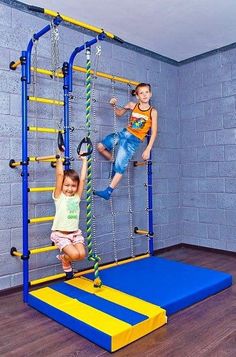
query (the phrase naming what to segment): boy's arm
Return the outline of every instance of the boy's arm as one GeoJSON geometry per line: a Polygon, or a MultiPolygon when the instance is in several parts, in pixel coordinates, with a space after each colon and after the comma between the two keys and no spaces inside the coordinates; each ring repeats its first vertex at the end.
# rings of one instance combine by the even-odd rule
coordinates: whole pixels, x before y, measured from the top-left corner
{"type": "Polygon", "coordinates": [[[64,178],[64,175],[63,164],[61,156],[57,159],[56,164],[56,180],[54,193],[54,197],[57,198],[60,196],[62,190],[62,186],[64,178]]]}
{"type": "Polygon", "coordinates": [[[80,175],[80,182],[78,187],[78,191],[77,192],[80,198],[82,197],[83,192],[84,188],[87,175],[87,157],[80,157],[82,160],[82,165],[80,175]]]}
{"type": "Polygon", "coordinates": [[[110,101],[110,103],[114,108],[115,106],[115,112],[118,117],[120,117],[124,115],[127,111],[128,110],[133,110],[135,105],[136,104],[132,102],[128,102],[124,107],[117,107],[117,100],[116,98],[112,98],[110,101]]]}
{"type": "Polygon", "coordinates": [[[158,117],[157,110],[153,108],[151,114],[152,119],[151,134],[149,142],[147,146],[142,155],[143,160],[148,160],[150,157],[150,152],[152,148],[157,135],[157,131],[158,125],[157,126],[158,121],[158,117]]]}

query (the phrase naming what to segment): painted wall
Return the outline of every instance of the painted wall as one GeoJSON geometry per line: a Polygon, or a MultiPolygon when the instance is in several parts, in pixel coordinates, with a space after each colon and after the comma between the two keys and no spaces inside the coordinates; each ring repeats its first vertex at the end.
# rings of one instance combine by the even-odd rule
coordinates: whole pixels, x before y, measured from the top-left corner
{"type": "Polygon", "coordinates": [[[236,111],[235,106],[236,84],[236,49],[231,49],[193,62],[180,67],[180,101],[181,143],[181,201],[183,220],[182,233],[181,237],[183,242],[201,246],[232,251],[236,250],[235,228],[236,222],[236,135],[236,111]]]}
{"type": "MultiPolygon", "coordinates": [[[[8,70],[10,61],[19,59],[22,50],[25,50],[32,35],[50,22],[31,15],[0,3],[0,146],[0,218],[0,289],[22,284],[22,262],[19,258],[11,257],[9,253],[12,246],[22,251],[21,168],[9,169],[9,159],[21,160],[21,94],[20,67],[15,71],[8,70]]],[[[139,81],[150,82],[153,88],[153,105],[159,109],[159,136],[153,151],[154,220],[155,242],[155,249],[175,244],[180,242],[180,209],[179,188],[180,166],[180,129],[178,113],[178,68],[169,64],[107,42],[102,43],[102,55],[99,61],[99,70],[105,72],[139,81]]],[[[116,225],[115,237],[112,231],[111,205],[98,197],[94,198],[96,222],[94,228],[96,232],[96,251],[102,258],[102,263],[112,261],[115,255],[120,259],[131,256],[133,250],[135,254],[145,253],[148,248],[146,236],[134,236],[134,246],[130,249],[130,223],[128,207],[129,203],[127,191],[128,175],[126,174],[118,189],[114,193],[114,205],[116,225]],[[116,247],[114,255],[114,237],[116,247]]],[[[110,81],[97,78],[94,93],[97,102],[94,106],[95,111],[93,141],[98,141],[106,134],[113,131],[113,111],[107,103],[113,93],[110,81]]],[[[143,229],[147,228],[146,195],[145,185],[146,181],[145,167],[134,168],[130,166],[130,183],[132,198],[133,220],[132,225],[143,229]]],[[[72,136],[73,156],[78,143],[86,134],[86,130],[78,130],[85,122],[85,97],[84,74],[74,73],[74,101],[72,105],[72,124],[76,129],[72,136]]],[[[48,127],[56,127],[63,116],[62,108],[31,103],[29,105],[29,125],[48,127]]],[[[30,278],[33,279],[62,272],[54,251],[30,256],[30,278]]],[[[64,27],[60,25],[60,64],[67,60],[75,47],[79,46],[92,37],[64,27]]],[[[30,88],[30,95],[63,99],[62,82],[41,75],[31,79],[37,83],[30,88]]],[[[56,137],[50,134],[29,133],[29,156],[51,155],[56,152],[56,137]]],[[[54,214],[54,206],[50,193],[29,193],[29,217],[49,216],[54,214]]],[[[48,186],[54,185],[54,171],[48,163],[32,163],[29,167],[29,187],[48,186]]],[[[51,222],[29,226],[29,244],[31,248],[49,245],[51,222]]],[[[50,35],[46,34],[38,43],[37,67],[51,69],[51,48],[50,35]]],[[[99,188],[107,187],[110,164],[101,160],[100,156],[96,153],[94,169],[94,187],[99,188]]],[[[115,93],[121,105],[128,101],[128,86],[116,83],[115,93]]],[[[81,228],[85,231],[85,201],[81,205],[81,228]]],[[[85,66],[85,54],[80,54],[77,58],[75,64],[85,66]]],[[[87,267],[88,261],[75,264],[75,270],[87,267]]],[[[118,121],[118,130],[125,126],[127,118],[118,121]]],[[[145,144],[135,156],[133,160],[140,160],[140,156],[145,144]]],[[[77,160],[73,164],[74,168],[80,169],[80,164],[77,160]]]]}

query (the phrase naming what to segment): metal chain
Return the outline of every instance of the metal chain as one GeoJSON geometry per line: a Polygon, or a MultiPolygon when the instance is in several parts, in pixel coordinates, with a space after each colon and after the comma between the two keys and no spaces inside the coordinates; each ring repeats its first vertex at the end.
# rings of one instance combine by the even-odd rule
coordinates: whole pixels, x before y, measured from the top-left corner
{"type": "Polygon", "coordinates": [[[52,21],[51,23],[51,30],[50,34],[51,46],[51,58],[52,80],[52,93],[54,104],[53,102],[52,109],[52,118],[54,125],[55,129],[57,126],[59,130],[62,130],[62,117],[61,108],[55,104],[56,101],[60,99],[59,76],[58,76],[60,68],[60,62],[59,41],[59,31],[57,25],[56,27],[52,21]]]}
{"type": "MultiPolygon", "coordinates": [[[[113,203],[113,198],[111,197],[109,201],[110,201],[110,206],[112,218],[112,229],[113,249],[113,254],[115,262],[119,261],[118,260],[117,248],[116,229],[115,231],[116,224],[116,220],[113,203]]],[[[114,104],[113,109],[113,121],[114,135],[112,153],[111,151],[112,157],[112,162],[110,170],[110,183],[112,179],[112,174],[114,161],[115,153],[115,144],[118,133],[117,132],[117,120],[116,111],[116,107],[114,104]]],[[[111,81],[112,85],[112,97],[115,98],[115,85],[113,80],[111,81]]]]}
{"type": "MultiPolygon", "coordinates": [[[[130,174],[131,172],[130,165],[129,163],[127,171],[128,195],[128,205],[129,219],[130,237],[130,244],[131,256],[134,257],[135,257],[134,249],[134,245],[133,226],[133,211],[132,206],[131,189],[130,174]]],[[[130,99],[130,84],[128,84],[127,87],[127,100],[129,103],[130,99]]],[[[129,115],[128,117],[128,123],[129,121],[129,115]]]]}
{"type": "MultiPolygon", "coordinates": [[[[94,139],[94,133],[96,133],[96,111],[94,103],[95,103],[95,85],[97,77],[96,75],[98,67],[100,55],[101,55],[101,45],[98,45],[97,47],[95,59],[94,64],[94,72],[92,76],[92,87],[91,94],[92,114],[92,119],[93,117],[92,124],[92,128],[95,130],[91,130],[91,138],[92,142],[94,142],[93,137],[94,139]]],[[[93,211],[92,217],[92,221],[93,241],[93,250],[95,254],[97,254],[97,250],[96,231],[96,223],[95,206],[94,197],[92,194],[92,213],[93,211]]],[[[92,160],[95,164],[96,162],[96,150],[93,150],[92,156],[92,160]]],[[[94,175],[92,175],[92,188],[94,188],[95,184],[94,175]]]]}
{"type": "MultiPolygon", "coordinates": [[[[146,190],[146,212],[147,228],[148,232],[149,230],[149,207],[148,190],[148,164],[144,165],[146,166],[146,179],[147,181],[145,185],[144,183],[144,186],[146,190]]],[[[149,235],[147,235],[147,240],[146,238],[147,246],[147,252],[150,253],[149,243],[149,239],[150,239],[149,235]]]]}

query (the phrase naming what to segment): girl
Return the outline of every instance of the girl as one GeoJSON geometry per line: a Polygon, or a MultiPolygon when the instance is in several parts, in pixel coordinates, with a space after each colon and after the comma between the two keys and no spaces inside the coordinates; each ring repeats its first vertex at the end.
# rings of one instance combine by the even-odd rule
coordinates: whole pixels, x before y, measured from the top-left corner
{"type": "Polygon", "coordinates": [[[55,189],[53,193],[53,198],[55,203],[56,211],[53,223],[52,230],[51,239],[60,250],[61,254],[57,255],[57,258],[61,261],[63,270],[66,274],[66,279],[71,279],[73,276],[72,261],[81,260],[85,258],[85,250],[84,239],[81,231],[79,228],[80,202],[83,191],[86,178],[87,168],[87,158],[82,156],[82,166],[80,176],[80,178],[77,172],[71,169],[64,171],[61,156],[60,156],[56,164],[56,182],[55,189]]]}
{"type": "Polygon", "coordinates": [[[117,155],[113,167],[113,175],[114,175],[110,184],[104,191],[94,191],[94,194],[100,196],[108,201],[114,189],[119,183],[127,167],[130,160],[139,146],[139,145],[146,137],[151,128],[151,134],[149,142],[142,154],[143,160],[148,160],[150,157],[150,152],[154,143],[157,133],[157,110],[150,105],[150,100],[152,96],[151,88],[150,84],[139,83],[132,94],[136,95],[138,103],[128,102],[123,108],[116,108],[117,101],[115,97],[110,100],[110,104],[115,107],[116,116],[120,117],[125,114],[128,110],[132,110],[127,128],[118,133],[114,133],[107,136],[97,146],[98,151],[108,160],[112,160],[112,152],[113,146],[119,144],[117,155]]]}

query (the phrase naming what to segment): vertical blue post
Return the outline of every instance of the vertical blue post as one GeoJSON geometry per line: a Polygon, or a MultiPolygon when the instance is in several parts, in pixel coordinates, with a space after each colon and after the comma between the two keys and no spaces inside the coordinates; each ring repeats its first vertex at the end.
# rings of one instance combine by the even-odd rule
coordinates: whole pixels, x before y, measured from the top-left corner
{"type": "Polygon", "coordinates": [[[23,216],[23,257],[22,255],[23,263],[23,301],[28,302],[29,282],[29,263],[28,240],[28,161],[27,128],[28,124],[27,111],[27,85],[28,81],[27,70],[28,63],[27,61],[29,57],[27,51],[22,51],[21,62],[21,70],[22,78],[21,76],[22,88],[22,194],[23,216]]]}
{"type": "MultiPolygon", "coordinates": [[[[153,237],[153,199],[152,194],[153,196],[152,187],[152,153],[151,151],[150,156],[148,163],[148,222],[149,242],[149,251],[152,256],[154,252],[153,237]]],[[[147,137],[147,144],[149,143],[150,137],[150,131],[147,137]]]]}
{"type": "Polygon", "coordinates": [[[69,69],[69,64],[68,62],[64,62],[63,66],[64,82],[63,91],[64,89],[64,136],[65,152],[65,156],[66,160],[65,165],[65,169],[68,170],[70,166],[70,159],[69,159],[71,154],[70,151],[70,144],[69,140],[70,140],[69,115],[69,75],[68,77],[69,69]]]}

